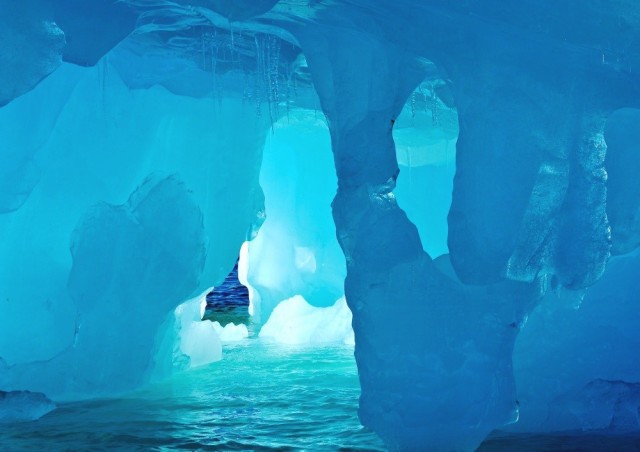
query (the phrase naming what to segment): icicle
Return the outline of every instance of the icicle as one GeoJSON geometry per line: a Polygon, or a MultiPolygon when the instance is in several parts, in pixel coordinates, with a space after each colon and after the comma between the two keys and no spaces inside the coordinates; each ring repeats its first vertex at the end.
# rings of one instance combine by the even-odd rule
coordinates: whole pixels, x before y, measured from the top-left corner
{"type": "Polygon", "coordinates": [[[439,115],[437,97],[434,89],[432,89],[432,98],[431,96],[432,103],[431,107],[432,111],[432,122],[434,126],[438,126],[439,124],[439,115]]]}
{"type": "Polygon", "coordinates": [[[415,120],[416,111],[417,91],[416,89],[411,95],[411,101],[410,99],[411,105],[411,115],[415,120]]]}
{"type": "Polygon", "coordinates": [[[255,46],[256,61],[255,76],[254,80],[255,84],[256,113],[259,118],[261,115],[261,107],[262,99],[261,95],[262,75],[262,47],[259,36],[256,34],[254,38],[255,46]]]}

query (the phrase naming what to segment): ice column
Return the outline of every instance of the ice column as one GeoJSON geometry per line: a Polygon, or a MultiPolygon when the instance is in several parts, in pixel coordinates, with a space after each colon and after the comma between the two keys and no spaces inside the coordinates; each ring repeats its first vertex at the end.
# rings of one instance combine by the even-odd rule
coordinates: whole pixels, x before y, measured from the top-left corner
{"type": "Polygon", "coordinates": [[[353,325],[356,336],[356,355],[362,389],[359,413],[362,422],[380,435],[391,449],[473,450],[491,430],[515,419],[517,412],[510,353],[525,312],[535,303],[542,290],[539,284],[503,281],[480,287],[467,287],[457,281],[446,256],[436,263],[423,251],[417,230],[397,204],[393,192],[398,171],[395,148],[391,133],[394,122],[409,94],[424,77],[424,66],[406,52],[366,35],[339,29],[328,29],[325,35],[310,35],[307,30],[300,31],[299,36],[325,112],[329,121],[339,188],[333,203],[333,212],[338,238],[347,261],[346,297],[353,314],[353,325]]]}

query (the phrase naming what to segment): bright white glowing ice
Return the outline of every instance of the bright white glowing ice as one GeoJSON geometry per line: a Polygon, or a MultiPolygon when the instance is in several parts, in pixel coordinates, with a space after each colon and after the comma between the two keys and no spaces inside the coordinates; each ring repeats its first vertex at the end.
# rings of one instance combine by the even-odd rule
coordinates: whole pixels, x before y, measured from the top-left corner
{"type": "Polygon", "coordinates": [[[354,345],[354,335],[351,327],[352,315],[343,296],[333,306],[320,308],[312,306],[300,294],[288,299],[283,301],[276,306],[269,320],[263,327],[260,333],[260,338],[284,344],[295,345],[344,344],[354,345]]]}
{"type": "Polygon", "coordinates": [[[208,321],[202,321],[203,305],[206,304],[206,296],[209,291],[209,289],[202,294],[178,306],[175,311],[176,327],[178,333],[177,338],[180,352],[189,358],[189,367],[195,367],[208,364],[222,359],[222,347],[220,339],[213,324],[208,321]]]}
{"type": "Polygon", "coordinates": [[[244,339],[248,338],[249,334],[247,327],[243,324],[238,324],[230,323],[222,327],[219,322],[215,321],[212,325],[222,343],[235,342],[241,341],[244,339]]]}

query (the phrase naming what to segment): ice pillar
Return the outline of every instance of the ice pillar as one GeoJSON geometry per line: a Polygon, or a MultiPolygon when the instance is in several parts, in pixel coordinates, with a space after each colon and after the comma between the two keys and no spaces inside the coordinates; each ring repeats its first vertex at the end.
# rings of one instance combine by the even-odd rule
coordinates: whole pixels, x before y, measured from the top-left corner
{"type": "Polygon", "coordinates": [[[329,122],[339,187],[333,203],[333,212],[338,238],[347,261],[346,297],[353,314],[353,325],[356,336],[356,356],[362,389],[359,413],[362,422],[380,435],[391,449],[473,450],[491,430],[516,419],[517,409],[511,364],[512,347],[525,314],[543,290],[538,282],[522,283],[502,280],[495,284],[478,287],[465,286],[457,280],[446,257],[436,265],[422,249],[417,230],[397,204],[393,192],[398,171],[391,128],[407,97],[425,75],[419,61],[400,49],[366,35],[331,28],[326,35],[310,35],[303,31],[300,36],[321,101],[329,122]]]}

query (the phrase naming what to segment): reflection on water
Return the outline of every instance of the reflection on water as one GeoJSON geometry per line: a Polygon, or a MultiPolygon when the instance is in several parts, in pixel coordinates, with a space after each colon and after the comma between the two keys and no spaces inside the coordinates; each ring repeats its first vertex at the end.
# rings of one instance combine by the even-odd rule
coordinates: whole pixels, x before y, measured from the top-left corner
{"type": "MultiPolygon", "coordinates": [[[[359,394],[359,386],[352,348],[344,346],[308,349],[267,345],[256,339],[226,348],[223,361],[184,373],[123,398],[80,402],[64,404],[38,421],[0,427],[0,451],[43,450],[259,450],[385,450],[379,439],[359,424],[356,413],[359,394]]],[[[479,451],[640,451],[640,437],[603,437],[577,433],[564,435],[494,435],[483,444],[479,451]]]]}
{"type": "Polygon", "coordinates": [[[65,404],[39,421],[11,426],[0,431],[0,450],[46,449],[95,450],[103,449],[150,450],[187,449],[262,450],[270,449],[289,450],[383,450],[379,438],[359,425],[356,412],[359,393],[359,387],[352,349],[348,347],[297,349],[266,345],[257,340],[248,340],[243,343],[226,349],[224,360],[183,374],[124,398],[65,404]]]}

